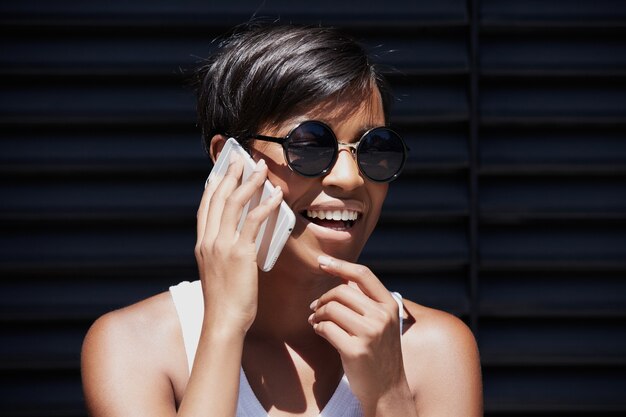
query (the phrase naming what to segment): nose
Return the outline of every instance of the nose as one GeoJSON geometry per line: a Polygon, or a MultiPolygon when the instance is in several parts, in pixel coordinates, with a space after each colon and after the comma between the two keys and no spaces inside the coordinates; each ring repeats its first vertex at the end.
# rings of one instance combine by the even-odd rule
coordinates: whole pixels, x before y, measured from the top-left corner
{"type": "Polygon", "coordinates": [[[324,186],[334,186],[347,191],[353,190],[364,184],[364,180],[360,173],[356,159],[356,155],[353,154],[350,148],[340,147],[336,162],[329,172],[323,177],[322,182],[324,186]]]}

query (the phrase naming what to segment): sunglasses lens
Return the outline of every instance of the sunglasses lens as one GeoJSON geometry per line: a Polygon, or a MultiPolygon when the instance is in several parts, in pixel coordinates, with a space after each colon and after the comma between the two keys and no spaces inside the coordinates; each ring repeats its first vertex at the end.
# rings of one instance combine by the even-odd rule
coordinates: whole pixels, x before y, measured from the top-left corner
{"type": "Polygon", "coordinates": [[[288,140],[287,151],[287,155],[288,161],[292,169],[305,176],[315,177],[323,174],[333,163],[336,155],[337,149],[336,141],[332,132],[329,128],[322,124],[317,122],[304,122],[290,133],[288,140]]]}
{"type": "Polygon", "coordinates": [[[371,130],[361,141],[358,151],[358,159],[360,168],[364,174],[372,180],[382,182],[390,181],[396,177],[402,169],[406,158],[406,149],[402,140],[398,134],[387,128],[382,127],[371,130]]]}

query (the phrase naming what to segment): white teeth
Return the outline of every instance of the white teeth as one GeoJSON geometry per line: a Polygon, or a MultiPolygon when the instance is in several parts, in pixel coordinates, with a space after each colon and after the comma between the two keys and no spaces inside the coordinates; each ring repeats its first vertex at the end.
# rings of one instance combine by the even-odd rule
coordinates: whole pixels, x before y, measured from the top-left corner
{"type": "Polygon", "coordinates": [[[358,212],[350,210],[326,210],[328,211],[320,210],[307,210],[307,217],[314,218],[318,218],[322,220],[348,221],[352,221],[357,220],[358,216],[358,212]]]}

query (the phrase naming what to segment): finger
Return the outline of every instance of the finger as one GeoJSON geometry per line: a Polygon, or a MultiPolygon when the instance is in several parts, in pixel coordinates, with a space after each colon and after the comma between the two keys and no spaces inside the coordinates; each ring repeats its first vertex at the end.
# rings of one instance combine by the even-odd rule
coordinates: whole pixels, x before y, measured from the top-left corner
{"type": "Polygon", "coordinates": [[[316,333],[325,339],[341,354],[348,351],[353,345],[354,337],[349,335],[349,334],[335,323],[331,321],[323,321],[318,323],[313,323],[313,328],[316,333]]]}
{"type": "Polygon", "coordinates": [[[211,241],[215,239],[220,229],[226,200],[233,192],[239,184],[243,171],[243,162],[238,155],[233,155],[225,175],[219,183],[210,200],[205,231],[204,230],[203,240],[211,241]]]}
{"type": "Polygon", "coordinates": [[[353,310],[359,314],[364,315],[369,307],[370,309],[375,302],[366,295],[359,289],[349,285],[350,284],[341,284],[325,293],[311,304],[311,309],[316,310],[324,305],[334,301],[338,302],[353,310]]]}
{"type": "Polygon", "coordinates": [[[274,190],[271,195],[258,206],[256,207],[247,214],[244,224],[240,232],[239,239],[245,242],[255,242],[262,224],[275,210],[277,210],[283,199],[282,189],[278,186],[274,190]]]}
{"type": "Polygon", "coordinates": [[[331,302],[323,305],[310,315],[309,320],[311,324],[322,322],[332,322],[339,326],[343,330],[350,335],[357,336],[367,333],[368,323],[364,317],[360,314],[340,303],[332,300],[331,302]]]}
{"type": "Polygon", "coordinates": [[[204,235],[210,202],[212,196],[221,180],[221,178],[211,178],[210,181],[208,179],[199,205],[197,213],[197,240],[199,243],[204,235]]]}
{"type": "Polygon", "coordinates": [[[234,233],[238,227],[244,207],[249,203],[256,193],[263,193],[263,184],[267,177],[267,166],[264,160],[260,159],[250,176],[228,196],[225,202],[223,214],[220,226],[220,230],[228,234],[234,233]]]}
{"type": "Polygon", "coordinates": [[[363,265],[349,262],[322,255],[317,258],[321,269],[332,275],[339,277],[347,281],[351,281],[357,284],[362,291],[371,298],[379,302],[388,302],[393,301],[391,294],[369,268],[363,265]]]}

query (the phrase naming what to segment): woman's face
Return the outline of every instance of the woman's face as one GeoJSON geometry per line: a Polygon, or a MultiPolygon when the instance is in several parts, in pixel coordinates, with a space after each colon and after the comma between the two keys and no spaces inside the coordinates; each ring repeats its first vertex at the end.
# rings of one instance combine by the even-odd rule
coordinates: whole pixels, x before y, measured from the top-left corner
{"type": "MultiPolygon", "coordinates": [[[[317,268],[317,256],[324,254],[355,262],[376,224],[388,189],[388,184],[372,182],[361,175],[355,158],[348,148],[341,147],[336,163],[325,176],[314,178],[304,177],[294,172],[288,167],[281,145],[255,140],[251,145],[254,160],[264,158],[269,168],[268,177],[273,184],[282,188],[285,200],[296,216],[296,226],[278,262],[287,265],[296,260],[299,268],[305,265],[317,268]],[[348,218],[356,217],[356,221],[329,220],[336,211],[348,213],[348,218]]],[[[333,101],[325,103],[305,113],[292,118],[274,128],[262,129],[259,134],[283,137],[296,125],[306,120],[319,120],[331,127],[339,141],[345,143],[354,143],[369,129],[385,124],[381,98],[377,89],[373,89],[369,97],[364,101],[358,103],[333,101]]]]}

